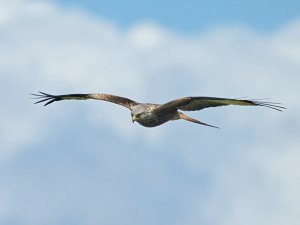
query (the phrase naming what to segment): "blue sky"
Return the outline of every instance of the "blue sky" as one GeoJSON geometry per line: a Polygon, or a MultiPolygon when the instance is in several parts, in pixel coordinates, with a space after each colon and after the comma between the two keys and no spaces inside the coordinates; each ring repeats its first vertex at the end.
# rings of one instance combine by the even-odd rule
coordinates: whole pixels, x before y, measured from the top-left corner
{"type": "Polygon", "coordinates": [[[196,32],[208,29],[212,26],[216,26],[222,24],[242,24],[259,30],[263,32],[267,31],[271,31],[291,20],[295,19],[299,16],[300,4],[298,0],[286,0],[288,1],[270,0],[253,1],[245,0],[241,1],[233,0],[217,0],[205,1],[193,0],[185,1],[175,0],[177,1],[167,0],[162,1],[156,0],[145,0],[141,1],[135,0],[130,0],[126,1],[120,0],[106,1],[86,0],[57,0],[55,1],[67,7],[79,7],[92,13],[108,19],[122,26],[128,27],[142,20],[148,20],[153,21],[169,28],[183,32],[196,32]]]}
{"type": "Polygon", "coordinates": [[[220,7],[217,12],[211,4],[205,10],[195,3],[185,7],[185,14],[178,13],[182,8],[179,3],[158,3],[154,6],[142,7],[127,0],[127,11],[108,2],[96,5],[88,1],[74,3],[47,1],[17,0],[1,0],[0,6],[0,93],[2,106],[0,112],[0,224],[8,225],[31,224],[96,225],[100,224],[113,225],[131,224],[136,225],[170,224],[175,225],[280,225],[284,224],[298,225],[300,218],[299,132],[300,128],[300,108],[298,103],[300,76],[300,17],[295,12],[299,2],[279,3],[255,2],[240,5],[241,12],[230,3],[227,10],[220,7]],[[42,91],[54,94],[97,92],[108,93],[127,97],[140,102],[163,103],[182,96],[246,97],[281,102],[287,109],[282,113],[262,107],[223,107],[186,113],[191,116],[222,128],[215,129],[181,121],[171,122],[159,127],[148,129],[132,123],[129,111],[125,108],[104,102],[90,101],[73,101],[59,102],[46,107],[34,104],[28,93],[42,91]]]}

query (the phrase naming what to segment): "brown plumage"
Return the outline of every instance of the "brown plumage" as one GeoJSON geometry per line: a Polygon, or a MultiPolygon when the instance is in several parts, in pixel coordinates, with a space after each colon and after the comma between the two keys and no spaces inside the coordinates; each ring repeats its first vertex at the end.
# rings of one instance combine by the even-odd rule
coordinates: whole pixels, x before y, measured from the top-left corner
{"type": "Polygon", "coordinates": [[[193,118],[191,118],[179,111],[190,111],[201,110],[205,108],[229,105],[254,106],[261,106],[273,109],[281,112],[285,107],[280,106],[280,103],[265,102],[261,101],[223,98],[207,97],[187,97],[181,98],[162,104],[139,103],[127,98],[108,94],[102,94],[98,93],[92,94],[78,94],[56,95],[51,95],[40,91],[39,94],[32,94],[35,98],[40,99],[34,104],[45,102],[45,106],[57,101],[66,100],[85,100],[90,99],[106,101],[121,105],[131,110],[132,122],[136,121],[143,126],[148,127],[153,127],[158,126],[168,121],[182,119],[187,121],[204,125],[217,128],[217,127],[207,124],[193,118]]]}

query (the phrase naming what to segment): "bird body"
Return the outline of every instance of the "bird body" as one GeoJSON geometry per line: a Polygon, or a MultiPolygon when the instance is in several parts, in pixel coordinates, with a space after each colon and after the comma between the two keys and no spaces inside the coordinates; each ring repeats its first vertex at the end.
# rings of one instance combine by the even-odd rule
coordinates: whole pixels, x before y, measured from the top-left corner
{"type": "Polygon", "coordinates": [[[216,127],[202,122],[196,119],[189,117],[181,112],[179,111],[190,111],[201,110],[205,108],[229,105],[254,106],[261,106],[273,109],[281,112],[284,108],[278,103],[266,102],[254,100],[246,100],[225,98],[207,97],[186,97],[173,100],[164,104],[143,103],[139,103],[130,99],[114,95],[97,93],[91,94],[78,94],[56,95],[51,95],[40,91],[39,94],[32,94],[35,98],[40,99],[36,103],[46,102],[45,106],[57,101],[66,100],[85,100],[90,99],[106,101],[114,103],[125,107],[131,110],[132,121],[137,122],[141,125],[147,127],[155,127],[163,124],[169,121],[182,119],[191,122],[216,128],[216,127]]]}
{"type": "Polygon", "coordinates": [[[139,104],[135,106],[133,106],[131,114],[132,116],[132,120],[137,122],[143,126],[148,127],[153,127],[158,126],[171,120],[175,120],[180,118],[179,113],[177,110],[172,110],[174,111],[167,114],[157,114],[153,112],[156,108],[160,106],[159,104],[154,104],[148,103],[146,104],[139,104]]]}

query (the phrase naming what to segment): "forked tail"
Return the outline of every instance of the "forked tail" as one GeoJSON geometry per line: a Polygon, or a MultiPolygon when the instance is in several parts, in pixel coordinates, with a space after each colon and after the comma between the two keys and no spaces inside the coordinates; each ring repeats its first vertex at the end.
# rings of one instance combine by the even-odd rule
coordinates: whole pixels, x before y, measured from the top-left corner
{"type": "Polygon", "coordinates": [[[182,113],[180,113],[180,119],[181,119],[191,122],[196,123],[207,126],[215,128],[219,128],[218,129],[220,128],[218,127],[204,123],[200,121],[193,118],[189,117],[186,115],[182,113]]]}

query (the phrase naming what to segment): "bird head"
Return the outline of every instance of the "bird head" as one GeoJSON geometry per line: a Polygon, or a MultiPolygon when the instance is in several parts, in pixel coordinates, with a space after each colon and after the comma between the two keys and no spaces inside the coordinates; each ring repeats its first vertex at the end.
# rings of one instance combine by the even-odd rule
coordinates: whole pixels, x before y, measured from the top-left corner
{"type": "Polygon", "coordinates": [[[132,109],[131,114],[133,124],[136,120],[138,122],[141,118],[143,113],[144,113],[145,110],[142,104],[138,105],[132,109]]]}

